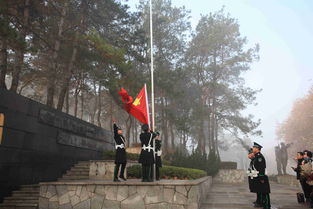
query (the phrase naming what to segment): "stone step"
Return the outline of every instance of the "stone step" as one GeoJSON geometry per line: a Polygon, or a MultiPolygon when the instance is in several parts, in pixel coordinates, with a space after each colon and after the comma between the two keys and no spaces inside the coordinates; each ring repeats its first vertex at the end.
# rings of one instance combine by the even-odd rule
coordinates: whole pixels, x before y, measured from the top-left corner
{"type": "Polygon", "coordinates": [[[6,204],[2,203],[4,204],[0,204],[0,209],[38,209],[38,204],[23,203],[15,204],[6,204]]]}
{"type": "Polygon", "coordinates": [[[90,165],[90,162],[88,161],[80,161],[75,165],[90,165]]]}
{"type": "Polygon", "coordinates": [[[65,181],[78,180],[88,180],[88,178],[81,178],[73,177],[75,178],[71,177],[67,177],[65,178],[61,178],[57,180],[60,181],[65,181]]]}
{"type": "Polygon", "coordinates": [[[81,164],[77,164],[72,167],[77,168],[88,168],[89,170],[90,165],[85,164],[87,165],[81,164]]]}
{"type": "Polygon", "coordinates": [[[85,175],[83,176],[88,175],[89,175],[89,170],[87,171],[84,170],[82,171],[73,170],[75,171],[71,170],[68,170],[70,171],[67,171],[66,175],[85,175]]]}
{"type": "Polygon", "coordinates": [[[39,198],[39,193],[38,196],[15,196],[7,197],[3,200],[38,200],[39,198]]]}
{"type": "Polygon", "coordinates": [[[87,178],[88,180],[89,176],[90,175],[68,175],[66,174],[61,177],[63,178],[71,178],[86,179],[87,178]]]}
{"type": "Polygon", "coordinates": [[[20,185],[20,188],[31,188],[29,187],[34,188],[39,188],[40,187],[39,184],[31,184],[29,185],[20,185]]]}
{"type": "Polygon", "coordinates": [[[39,200],[40,199],[28,200],[20,199],[16,199],[10,200],[6,199],[2,202],[5,204],[19,204],[23,203],[28,204],[38,204],[39,200]]]}
{"type": "Polygon", "coordinates": [[[39,188],[34,188],[28,187],[30,188],[22,188],[18,191],[29,192],[39,192],[39,188]]]}
{"type": "Polygon", "coordinates": [[[39,190],[37,191],[26,191],[16,190],[18,191],[13,191],[12,194],[12,196],[39,196],[39,190]]]}
{"type": "Polygon", "coordinates": [[[88,167],[85,168],[77,167],[73,167],[68,171],[78,171],[89,172],[89,167],[87,168],[88,167]]]}

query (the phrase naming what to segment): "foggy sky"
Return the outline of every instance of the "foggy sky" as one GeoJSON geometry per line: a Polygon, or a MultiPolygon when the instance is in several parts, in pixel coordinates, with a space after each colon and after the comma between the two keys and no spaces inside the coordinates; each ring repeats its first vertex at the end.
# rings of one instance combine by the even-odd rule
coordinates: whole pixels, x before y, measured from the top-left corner
{"type": "MultiPolygon", "coordinates": [[[[171,0],[175,6],[184,6],[191,11],[191,19],[192,27],[195,28],[201,14],[208,14],[216,11],[225,6],[225,11],[238,20],[240,27],[241,34],[247,37],[250,47],[256,43],[260,43],[260,61],[252,65],[252,70],[245,75],[247,82],[247,86],[257,89],[264,89],[257,97],[257,106],[248,108],[245,113],[254,115],[262,120],[262,124],[260,128],[263,132],[263,138],[252,138],[252,140],[259,142],[267,149],[277,144],[275,133],[276,124],[282,122],[287,118],[293,103],[296,99],[304,96],[313,84],[313,55],[312,51],[313,47],[313,1],[308,0],[219,0],[171,0]]],[[[128,2],[133,7],[138,4],[139,0],[132,0],[128,2]]]]}

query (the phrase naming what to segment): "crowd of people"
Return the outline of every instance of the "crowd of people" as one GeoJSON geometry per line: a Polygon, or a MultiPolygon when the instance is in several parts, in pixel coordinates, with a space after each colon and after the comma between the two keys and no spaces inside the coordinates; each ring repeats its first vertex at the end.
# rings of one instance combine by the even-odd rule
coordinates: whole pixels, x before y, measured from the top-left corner
{"type": "MultiPolygon", "coordinates": [[[[160,180],[160,167],[162,167],[161,154],[162,154],[161,145],[160,132],[154,132],[150,129],[148,124],[144,124],[142,127],[142,133],[140,134],[141,148],[141,152],[139,158],[139,162],[142,166],[142,182],[153,182],[154,166],[155,168],[155,176],[157,181],[160,180]]],[[[124,174],[127,161],[126,148],[125,137],[123,136],[123,132],[121,128],[116,125],[115,121],[113,121],[115,148],[116,152],[115,157],[114,182],[120,182],[120,179],[126,181],[125,174],[124,174]]]]}
{"type": "MultiPolygon", "coordinates": [[[[254,146],[249,151],[248,157],[251,161],[250,160],[250,165],[248,170],[249,188],[252,193],[256,193],[257,198],[254,203],[254,207],[259,208],[257,207],[266,209],[271,208],[269,195],[270,191],[270,187],[268,178],[265,174],[266,164],[265,159],[261,153],[262,146],[254,142],[254,146]]],[[[296,172],[296,176],[302,188],[303,192],[297,194],[299,204],[300,203],[305,203],[311,208],[313,208],[313,183],[312,156],[312,152],[307,150],[302,151],[304,152],[297,152],[295,159],[297,163],[297,166],[291,168],[296,172]]]]}
{"type": "Polygon", "coordinates": [[[303,195],[302,193],[298,193],[298,200],[301,204],[301,202],[305,203],[304,202],[308,204],[310,208],[313,208],[313,182],[312,161],[312,152],[307,150],[302,151],[304,152],[297,152],[295,159],[297,162],[297,167],[292,167],[292,168],[296,173],[297,178],[299,181],[303,191],[303,195]]]}

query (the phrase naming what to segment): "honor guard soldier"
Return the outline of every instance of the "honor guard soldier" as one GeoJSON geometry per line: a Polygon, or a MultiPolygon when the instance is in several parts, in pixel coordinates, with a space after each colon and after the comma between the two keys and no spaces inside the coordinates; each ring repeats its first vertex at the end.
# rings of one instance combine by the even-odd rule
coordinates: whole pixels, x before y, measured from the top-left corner
{"type": "Polygon", "coordinates": [[[114,136],[115,144],[115,151],[116,149],[115,157],[115,161],[114,178],[114,182],[120,182],[120,180],[118,179],[118,175],[120,167],[121,167],[121,169],[119,177],[125,181],[126,181],[126,179],[124,175],[124,173],[127,161],[126,154],[125,145],[125,139],[123,135],[122,129],[116,125],[115,121],[113,121],[114,136]]]}
{"type": "Polygon", "coordinates": [[[154,181],[151,179],[151,172],[154,161],[154,154],[153,156],[154,151],[153,144],[153,140],[156,136],[157,135],[151,132],[150,132],[148,124],[143,124],[142,127],[143,133],[140,134],[141,147],[142,147],[139,159],[139,163],[143,164],[142,165],[142,182],[150,182],[154,181]]]}
{"type": "Polygon", "coordinates": [[[263,207],[263,209],[271,209],[270,198],[269,194],[270,192],[269,178],[265,175],[266,166],[266,162],[264,157],[260,152],[263,147],[257,143],[254,142],[253,149],[254,157],[255,155],[253,162],[253,166],[258,173],[256,178],[254,178],[253,183],[253,191],[257,193],[257,200],[255,206],[256,207],[263,207]]]}
{"type": "MultiPolygon", "coordinates": [[[[156,180],[159,181],[160,179],[160,169],[162,166],[161,154],[162,155],[161,145],[162,147],[161,143],[160,134],[159,132],[154,133],[156,134],[155,147],[155,159],[156,175],[156,180]]],[[[152,175],[153,177],[153,174],[152,175]]]]}

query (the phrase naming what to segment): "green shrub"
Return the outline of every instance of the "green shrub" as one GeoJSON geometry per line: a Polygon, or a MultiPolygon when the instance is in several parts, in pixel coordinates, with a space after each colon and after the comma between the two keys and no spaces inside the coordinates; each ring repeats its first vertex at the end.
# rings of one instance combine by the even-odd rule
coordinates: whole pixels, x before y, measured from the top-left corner
{"type": "MultiPolygon", "coordinates": [[[[103,155],[105,161],[106,160],[115,160],[115,151],[105,151],[103,155]]],[[[131,153],[127,153],[127,160],[134,161],[138,161],[139,157],[139,154],[131,153]]]]}
{"type": "Polygon", "coordinates": [[[219,169],[220,165],[220,160],[217,155],[212,152],[208,155],[204,153],[205,154],[202,153],[198,150],[193,151],[189,156],[189,154],[185,154],[177,150],[177,151],[170,156],[168,156],[171,160],[171,165],[180,167],[189,168],[199,169],[207,172],[207,175],[214,176],[216,175],[219,169]]]}
{"type": "MultiPolygon", "coordinates": [[[[179,179],[197,179],[206,176],[206,172],[198,169],[185,168],[172,166],[163,166],[160,170],[160,174],[161,178],[165,178],[166,177],[172,179],[175,177],[176,177],[179,179]]],[[[140,165],[135,165],[127,168],[127,172],[129,177],[137,178],[141,178],[142,176],[142,169],[140,165]]]]}
{"type": "Polygon", "coordinates": [[[162,165],[170,166],[171,164],[172,163],[168,160],[166,160],[162,159],[162,165]]]}
{"type": "Polygon", "coordinates": [[[207,165],[207,170],[206,170],[208,175],[210,176],[214,176],[218,173],[220,166],[220,160],[218,156],[212,152],[210,152],[208,156],[207,165]]]}

